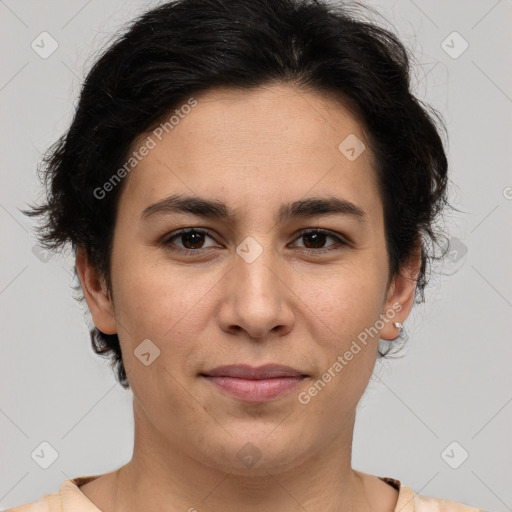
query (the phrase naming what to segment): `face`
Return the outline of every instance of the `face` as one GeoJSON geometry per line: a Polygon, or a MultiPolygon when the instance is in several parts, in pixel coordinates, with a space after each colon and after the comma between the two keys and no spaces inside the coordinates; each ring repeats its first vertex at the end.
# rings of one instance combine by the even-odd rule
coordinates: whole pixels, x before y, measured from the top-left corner
{"type": "Polygon", "coordinates": [[[209,465],[242,473],[252,468],[246,456],[260,458],[258,470],[287,468],[338,443],[349,443],[357,404],[368,383],[375,363],[379,337],[393,339],[398,335],[392,321],[403,321],[410,306],[412,286],[393,280],[388,288],[388,267],[383,214],[372,157],[368,147],[356,156],[367,140],[357,120],[336,100],[284,84],[242,92],[222,88],[195,96],[196,103],[171,129],[144,134],[132,147],[139,148],[151,137],[155,144],[126,178],[118,206],[111,261],[112,302],[91,286],[93,271],[80,259],[81,278],[96,327],[107,333],[118,332],[140,432],[209,465]],[[285,365],[301,377],[258,374],[259,380],[241,379],[228,372],[213,379],[214,368],[227,365],[259,367],[266,364],[285,365]],[[191,196],[197,201],[176,201],[191,196]]]}

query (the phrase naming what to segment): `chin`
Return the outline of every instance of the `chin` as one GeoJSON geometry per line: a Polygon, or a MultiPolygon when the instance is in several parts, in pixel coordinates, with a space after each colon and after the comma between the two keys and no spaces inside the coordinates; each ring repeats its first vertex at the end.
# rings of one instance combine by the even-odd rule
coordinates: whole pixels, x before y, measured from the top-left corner
{"type": "MultiPolygon", "coordinates": [[[[200,460],[217,469],[237,475],[244,476],[265,476],[290,470],[308,458],[314,450],[313,446],[309,447],[303,442],[296,442],[302,437],[293,434],[281,426],[277,428],[275,424],[263,433],[261,427],[257,432],[248,428],[236,427],[239,432],[243,431],[244,435],[239,437],[227,435],[223,436],[225,441],[213,448],[216,443],[210,440],[208,454],[200,455],[200,460]]],[[[230,427],[226,429],[231,432],[230,427]]]]}

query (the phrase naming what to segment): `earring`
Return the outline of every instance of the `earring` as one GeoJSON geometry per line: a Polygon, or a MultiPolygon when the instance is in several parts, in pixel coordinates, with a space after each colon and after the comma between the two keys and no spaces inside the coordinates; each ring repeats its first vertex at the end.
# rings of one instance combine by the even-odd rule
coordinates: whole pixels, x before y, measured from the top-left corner
{"type": "Polygon", "coordinates": [[[399,333],[401,333],[403,329],[403,325],[399,322],[394,322],[394,326],[399,330],[399,333]]]}

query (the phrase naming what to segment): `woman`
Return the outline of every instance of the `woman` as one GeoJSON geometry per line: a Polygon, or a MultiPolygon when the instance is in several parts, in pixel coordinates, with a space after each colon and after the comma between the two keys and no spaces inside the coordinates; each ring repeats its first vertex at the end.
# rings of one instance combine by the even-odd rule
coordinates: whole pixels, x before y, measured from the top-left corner
{"type": "Polygon", "coordinates": [[[56,494],[44,496],[38,503],[14,508],[15,512],[43,510],[123,512],[146,510],[252,511],[347,510],[388,512],[437,510],[469,512],[477,509],[459,503],[418,496],[398,480],[355,471],[350,462],[356,407],[369,381],[379,352],[379,340],[396,341],[415,301],[422,299],[428,265],[441,234],[432,226],[446,203],[447,158],[433,118],[410,92],[408,54],[393,34],[355,18],[349,9],[312,1],[286,0],[184,0],[164,4],[141,17],[99,59],[87,77],[70,130],[47,154],[48,201],[28,213],[42,218],[41,241],[54,250],[70,242],[75,252],[77,276],[96,328],[90,333],[96,353],[111,356],[118,380],[134,394],[135,441],[132,461],[110,473],[67,480],[56,494]]]}

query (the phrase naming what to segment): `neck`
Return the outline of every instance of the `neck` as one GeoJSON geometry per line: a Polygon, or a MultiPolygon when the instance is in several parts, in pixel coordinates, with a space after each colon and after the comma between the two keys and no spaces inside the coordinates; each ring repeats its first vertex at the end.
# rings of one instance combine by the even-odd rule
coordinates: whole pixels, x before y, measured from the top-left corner
{"type": "MultiPolygon", "coordinates": [[[[178,445],[169,445],[169,441],[153,430],[148,432],[149,426],[141,412],[135,409],[135,442],[132,460],[117,471],[112,510],[122,510],[126,512],[143,510],[162,511],[211,511],[215,510],[257,512],[272,510],[287,512],[302,510],[343,511],[347,510],[370,511],[371,509],[362,475],[351,468],[351,450],[355,413],[345,423],[346,427],[337,438],[326,441],[321,448],[313,453],[300,453],[293,464],[287,464],[279,468],[258,464],[245,471],[233,471],[228,468],[217,467],[205,460],[197,460],[178,445]]],[[[211,460],[216,460],[213,452],[211,460]]]]}

